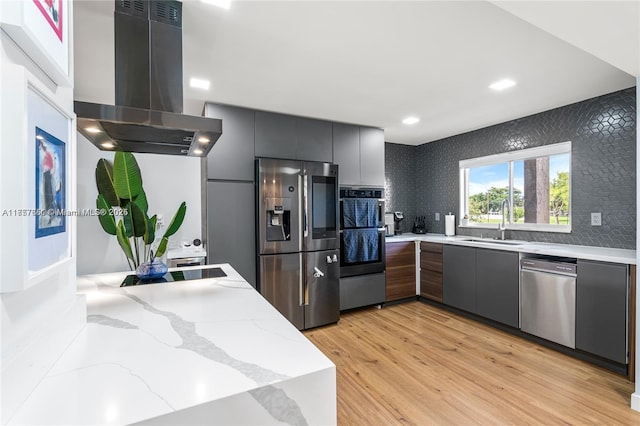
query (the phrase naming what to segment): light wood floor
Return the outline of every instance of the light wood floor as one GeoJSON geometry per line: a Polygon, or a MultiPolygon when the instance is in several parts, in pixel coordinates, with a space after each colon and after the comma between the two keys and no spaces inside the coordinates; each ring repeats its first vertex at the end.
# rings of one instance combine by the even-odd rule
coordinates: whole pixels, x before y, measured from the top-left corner
{"type": "Polygon", "coordinates": [[[476,322],[420,302],[377,308],[371,308],[343,314],[339,324],[306,331],[305,335],[336,364],[338,421],[339,425],[367,425],[412,424],[419,425],[452,424],[458,425],[479,424],[489,425],[500,424],[617,424],[640,425],[640,414],[628,408],[635,385],[619,375],[476,322]]]}

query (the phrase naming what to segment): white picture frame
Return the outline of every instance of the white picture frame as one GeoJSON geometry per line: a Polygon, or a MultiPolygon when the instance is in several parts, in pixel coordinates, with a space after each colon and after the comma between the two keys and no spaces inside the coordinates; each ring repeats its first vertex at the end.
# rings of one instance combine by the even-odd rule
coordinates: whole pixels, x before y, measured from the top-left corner
{"type": "Polygon", "coordinates": [[[75,184],[76,168],[76,118],[74,112],[67,109],[58,102],[55,94],[35,76],[21,66],[6,64],[2,66],[2,93],[0,109],[2,123],[12,123],[1,127],[0,162],[0,246],[3,255],[0,259],[0,293],[20,291],[42,282],[59,273],[68,270],[75,260],[74,250],[76,225],[74,216],[67,214],[76,210],[75,184]],[[42,129],[64,143],[64,158],[56,163],[64,165],[64,189],[66,200],[62,215],[65,225],[62,229],[48,235],[36,237],[36,225],[41,216],[36,207],[36,194],[38,146],[37,129],[42,129]]]}
{"type": "Polygon", "coordinates": [[[58,86],[73,87],[73,56],[71,50],[72,42],[73,2],[66,0],[1,0],[0,5],[0,26],[16,43],[58,86]]]}

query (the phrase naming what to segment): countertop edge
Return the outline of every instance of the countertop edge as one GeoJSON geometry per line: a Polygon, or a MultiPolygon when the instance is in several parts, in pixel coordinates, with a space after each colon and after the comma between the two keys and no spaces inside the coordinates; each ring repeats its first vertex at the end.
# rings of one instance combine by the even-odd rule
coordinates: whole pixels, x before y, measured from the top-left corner
{"type": "Polygon", "coordinates": [[[149,422],[167,416],[229,414],[221,402],[234,398],[242,404],[251,401],[241,415],[252,423],[272,422],[287,406],[311,423],[333,423],[331,413],[335,413],[335,364],[256,292],[254,288],[229,264],[218,264],[228,276],[146,286],[118,287],[122,277],[130,272],[78,276],[78,292],[87,296],[87,315],[91,320],[74,339],[27,399],[20,404],[8,424],[44,424],[49,423],[86,424],[149,422]],[[133,409],[126,397],[122,396],[123,403],[112,395],[115,384],[135,384],[132,394],[139,395],[142,406],[133,409]],[[291,353],[295,351],[310,362],[284,365],[278,356],[279,350],[273,344],[274,340],[291,353]],[[309,410],[313,403],[303,390],[315,387],[328,414],[309,410]],[[64,402],[68,396],[64,389],[72,390],[76,398],[88,398],[74,410],[66,410],[64,402]],[[165,374],[158,375],[149,365],[161,365],[167,361],[179,363],[181,368],[168,368],[165,374]],[[212,301],[212,309],[188,305],[189,300],[212,301]],[[233,337],[239,332],[251,332],[252,345],[233,337]],[[120,336],[124,341],[95,346],[107,337],[120,336]],[[111,404],[89,412],[83,408],[109,400],[111,404]],[[225,381],[225,389],[219,390],[204,379],[225,381]],[[181,386],[175,388],[175,372],[179,372],[181,386]],[[127,344],[136,350],[129,354],[122,350],[127,344]],[[94,380],[94,375],[110,386],[102,386],[94,380]],[[255,349],[266,344],[258,355],[255,349]],[[249,307],[238,306],[243,300],[249,307]],[[82,389],[77,383],[89,384],[82,389]],[[273,397],[281,404],[272,404],[273,397]]]}
{"type": "Polygon", "coordinates": [[[525,242],[520,245],[505,245],[475,241],[466,241],[466,239],[475,237],[458,235],[449,237],[442,234],[418,234],[406,233],[404,234],[386,237],[386,243],[418,241],[483,248],[488,249],[555,256],[570,257],[587,260],[626,264],[637,264],[637,255],[636,250],[616,248],[548,243],[536,242],[525,242]]]}

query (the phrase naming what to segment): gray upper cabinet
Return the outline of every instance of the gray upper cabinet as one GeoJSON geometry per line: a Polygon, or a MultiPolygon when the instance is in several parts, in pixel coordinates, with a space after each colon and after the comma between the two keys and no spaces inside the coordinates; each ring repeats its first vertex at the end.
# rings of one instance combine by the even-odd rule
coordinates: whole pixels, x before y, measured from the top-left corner
{"type": "Polygon", "coordinates": [[[261,111],[255,111],[255,156],[276,158],[331,162],[333,156],[332,149],[332,123],[327,121],[306,118],[261,111]]]}
{"type": "Polygon", "coordinates": [[[628,272],[627,265],[614,264],[594,261],[578,260],[577,271],[576,296],[576,348],[623,364],[627,364],[627,340],[628,272]]]}
{"type": "Polygon", "coordinates": [[[344,185],[355,185],[384,186],[384,131],[376,128],[371,128],[339,123],[333,123],[333,162],[339,165],[339,184],[344,185]]]}
{"type": "Polygon", "coordinates": [[[333,123],[333,162],[339,165],[339,185],[356,185],[360,184],[360,130],[359,126],[339,123],[333,123]]]}
{"type": "Polygon", "coordinates": [[[255,156],[260,157],[265,157],[289,159],[296,159],[297,151],[296,117],[288,115],[262,111],[255,111],[255,156]]]}
{"type": "Polygon", "coordinates": [[[477,302],[477,314],[516,328],[519,326],[519,254],[515,252],[483,249],[476,249],[476,280],[477,302]]]}
{"type": "Polygon", "coordinates": [[[385,153],[384,146],[384,130],[375,128],[361,127],[360,130],[360,179],[362,184],[369,185],[384,186],[385,153]]]}
{"type": "Polygon", "coordinates": [[[223,120],[223,133],[211,150],[207,157],[207,179],[240,180],[254,180],[254,127],[255,111],[239,107],[218,104],[206,103],[204,116],[223,120]]]}
{"type": "Polygon", "coordinates": [[[297,148],[296,154],[296,158],[300,160],[328,162],[332,162],[333,155],[332,138],[332,123],[327,121],[305,118],[300,117],[296,119],[297,148]]]}

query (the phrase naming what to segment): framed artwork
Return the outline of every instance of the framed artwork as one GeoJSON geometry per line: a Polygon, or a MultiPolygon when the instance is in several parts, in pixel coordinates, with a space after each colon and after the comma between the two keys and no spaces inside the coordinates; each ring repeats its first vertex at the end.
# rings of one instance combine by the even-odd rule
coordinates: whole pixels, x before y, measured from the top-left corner
{"type": "Polygon", "coordinates": [[[35,237],[39,238],[63,232],[66,228],[65,211],[66,178],[65,159],[65,143],[56,137],[36,126],[34,143],[36,152],[35,176],[35,220],[35,237]]]}
{"type": "Polygon", "coordinates": [[[27,164],[27,196],[26,205],[29,209],[27,221],[28,272],[35,273],[70,258],[71,239],[69,228],[71,217],[67,214],[73,206],[68,203],[67,196],[70,192],[70,150],[69,145],[75,125],[73,115],[60,108],[53,97],[30,81],[27,83],[26,117],[28,153],[27,164]]]}
{"type": "Polygon", "coordinates": [[[61,0],[33,0],[37,7],[51,27],[53,31],[61,42],[63,42],[63,35],[62,28],[63,30],[64,4],[61,0]]]}
{"type": "Polygon", "coordinates": [[[73,16],[72,0],[38,0],[4,1],[0,0],[0,26],[33,61],[59,86],[71,87],[73,82],[73,64],[70,50],[72,34],[71,27],[73,16]]]}
{"type": "Polygon", "coordinates": [[[76,120],[71,101],[65,96],[54,91],[23,66],[0,61],[0,94],[0,131],[2,142],[0,146],[0,229],[2,236],[2,255],[0,259],[0,293],[20,291],[45,282],[56,275],[74,274],[76,221],[77,206],[76,195],[76,120]]]}

